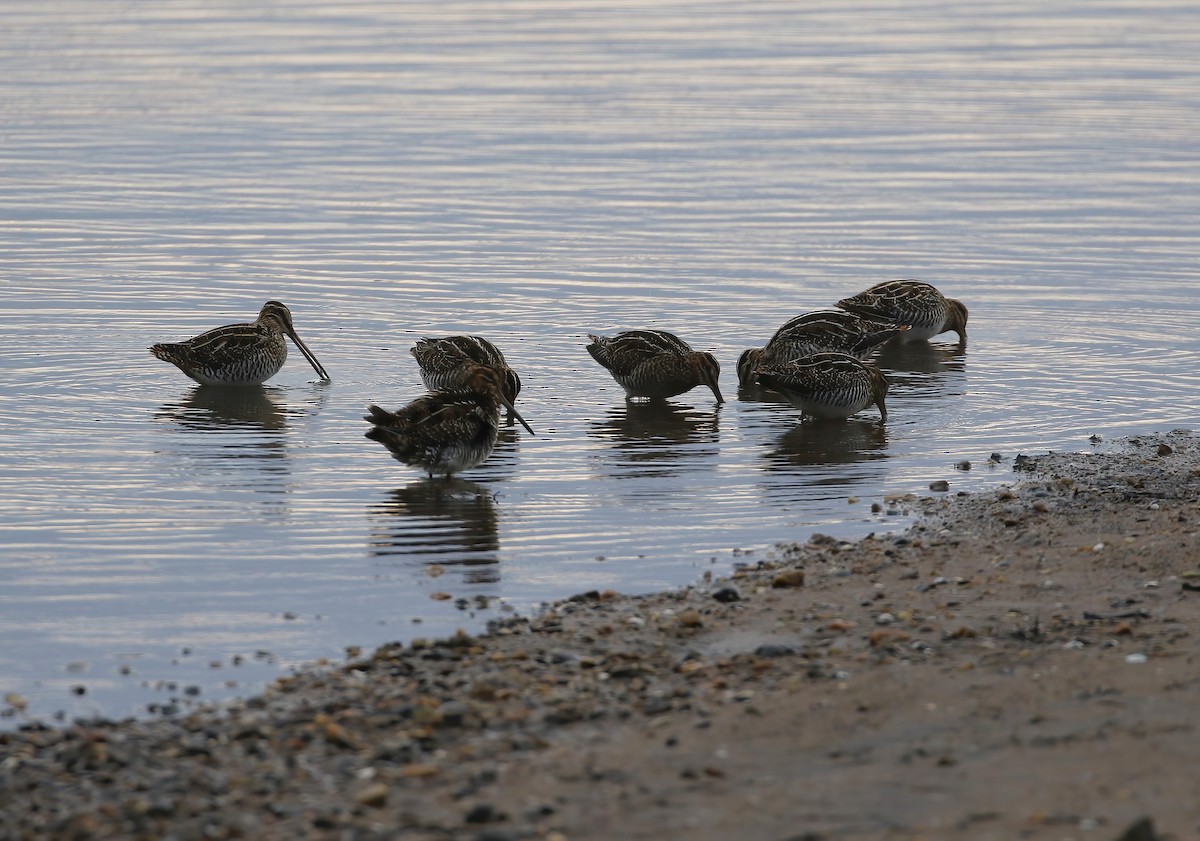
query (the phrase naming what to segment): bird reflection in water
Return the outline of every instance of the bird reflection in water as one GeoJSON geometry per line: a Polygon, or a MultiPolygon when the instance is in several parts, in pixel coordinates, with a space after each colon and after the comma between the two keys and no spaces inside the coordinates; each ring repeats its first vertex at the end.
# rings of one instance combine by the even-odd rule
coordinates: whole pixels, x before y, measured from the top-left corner
{"type": "Polygon", "coordinates": [[[181,402],[164,404],[155,417],[173,420],[183,428],[194,430],[212,430],[234,428],[272,432],[284,430],[288,424],[282,405],[283,390],[277,387],[259,386],[232,388],[217,386],[198,385],[191,388],[181,402]]]}
{"type": "Polygon", "coordinates": [[[890,382],[889,396],[899,402],[909,398],[924,399],[959,396],[966,392],[966,342],[951,343],[922,341],[906,343],[893,340],[882,345],[875,362],[890,382]]]}
{"type": "Polygon", "coordinates": [[[265,386],[250,386],[238,388],[199,385],[190,389],[181,402],[165,404],[156,414],[155,418],[173,421],[179,432],[200,434],[188,436],[183,446],[185,454],[208,461],[230,460],[240,464],[252,464],[265,475],[287,473],[286,431],[288,426],[287,412],[283,409],[281,389],[265,386]]]}
{"type": "Polygon", "coordinates": [[[314,414],[323,406],[329,396],[326,383],[315,383],[310,385],[306,398],[303,389],[289,389],[263,385],[234,388],[206,385],[192,386],[180,402],[164,404],[155,414],[155,418],[175,421],[181,428],[198,431],[230,429],[243,429],[251,431],[281,432],[287,429],[289,420],[314,414]]]}
{"type": "Polygon", "coordinates": [[[290,486],[286,432],[294,419],[316,412],[327,397],[327,388],[313,385],[305,398],[305,390],[265,386],[229,387],[198,385],[190,388],[178,402],[164,404],[154,415],[156,420],[171,422],[170,428],[183,434],[171,448],[176,454],[192,458],[197,466],[219,467],[222,485],[273,494],[286,494],[290,486]]]}
{"type": "Polygon", "coordinates": [[[685,462],[706,461],[716,457],[719,438],[719,407],[706,411],[658,400],[648,402],[630,401],[610,407],[604,419],[592,422],[589,434],[612,441],[617,458],[605,462],[617,478],[641,478],[673,475],[685,462]]]}
{"type": "Polygon", "coordinates": [[[491,583],[499,580],[499,549],[498,516],[493,495],[487,486],[458,477],[417,481],[391,492],[385,502],[372,508],[370,514],[374,524],[369,549],[377,557],[415,560],[426,564],[465,566],[464,577],[465,583],[491,583]]]}
{"type": "Polygon", "coordinates": [[[853,418],[842,422],[805,421],[794,425],[779,437],[774,448],[763,455],[770,469],[786,469],[798,466],[814,466],[832,464],[851,464],[882,459],[887,457],[888,432],[885,425],[870,420],[853,418]]]}

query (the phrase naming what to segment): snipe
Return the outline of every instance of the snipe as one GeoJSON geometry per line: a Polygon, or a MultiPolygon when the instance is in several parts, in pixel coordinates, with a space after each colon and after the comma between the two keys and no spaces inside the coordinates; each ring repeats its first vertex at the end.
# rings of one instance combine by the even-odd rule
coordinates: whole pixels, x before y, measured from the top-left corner
{"type": "Polygon", "coordinates": [[[521,381],[515,371],[509,367],[502,352],[492,343],[479,336],[456,335],[439,338],[423,338],[417,341],[411,352],[417,362],[423,382],[430,390],[442,390],[463,387],[469,374],[475,366],[489,367],[500,373],[503,381],[503,393],[509,403],[513,403],[521,390],[521,381]]]}
{"type": "Polygon", "coordinates": [[[267,301],[255,321],[216,328],[182,342],[153,344],[149,349],[154,356],[175,365],[190,378],[203,385],[258,385],[275,375],[285,363],[288,353],[285,336],[290,337],[321,378],[326,381],[330,379],[325,370],[296,333],[289,308],[277,301],[267,301]]]}
{"type": "Polygon", "coordinates": [[[608,371],[629,397],[642,397],[660,399],[676,396],[701,385],[709,387],[719,404],[724,402],[719,387],[720,366],[713,354],[696,351],[674,334],[658,330],[634,330],[621,333],[611,338],[588,334],[591,342],[587,347],[589,354],[608,371]]]}
{"type": "Polygon", "coordinates": [[[840,300],[837,305],[843,309],[873,318],[888,320],[910,326],[900,337],[903,342],[928,339],[947,331],[957,332],[961,343],[965,341],[968,310],[962,302],[947,298],[934,286],[918,280],[904,279],[879,283],[856,295],[840,300]]]}
{"type": "Polygon", "coordinates": [[[533,431],[504,395],[504,380],[495,369],[477,365],[466,373],[462,387],[435,391],[423,396],[393,413],[371,404],[364,419],[372,425],[365,436],[384,445],[399,462],[425,470],[431,478],[439,474],[451,476],[480,464],[490,456],[495,446],[499,430],[499,408],[504,405],[532,435],[533,431]]]}
{"type": "Polygon", "coordinates": [[[737,365],[739,387],[746,388],[757,383],[755,368],[769,363],[782,362],[824,351],[836,351],[864,358],[876,347],[901,332],[908,330],[907,326],[861,315],[843,310],[830,309],[810,312],[791,319],[779,328],[764,347],[748,349],[740,355],[737,365]]]}
{"type": "Polygon", "coordinates": [[[819,418],[847,418],[873,404],[878,406],[883,422],[888,418],[884,399],[888,389],[888,382],[878,368],[851,355],[837,352],[821,352],[809,356],[781,363],[762,366],[756,372],[759,380],[765,385],[778,391],[803,413],[819,418]]]}

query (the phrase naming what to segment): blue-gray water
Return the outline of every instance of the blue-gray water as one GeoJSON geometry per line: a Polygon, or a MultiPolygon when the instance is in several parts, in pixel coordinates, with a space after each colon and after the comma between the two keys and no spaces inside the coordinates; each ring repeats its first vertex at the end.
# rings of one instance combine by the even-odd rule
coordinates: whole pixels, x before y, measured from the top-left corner
{"type": "Polygon", "coordinates": [[[987,455],[1089,447],[1088,439],[1196,424],[1200,310],[1200,21],[1191,2],[818,3],[770,2],[137,2],[51,0],[0,6],[0,692],[24,697],[31,715],[146,714],[148,704],[214,700],[254,691],[281,668],[394,639],[474,629],[502,612],[596,587],[635,592],[683,584],[817,531],[849,536],[904,526],[904,518],[869,509],[888,494],[925,493],[935,478],[972,492],[1008,479],[1008,464],[988,470],[987,455]],[[922,277],[970,306],[969,344],[960,352],[948,337],[883,359],[893,383],[885,428],[871,411],[842,425],[797,424],[794,410],[778,402],[736,399],[735,359],[789,317],[892,277],[922,277]],[[441,494],[362,435],[365,404],[401,405],[422,391],[408,348],[419,335],[479,332],[500,345],[526,383],[518,404],[538,435],[515,434],[461,486],[441,494]],[[283,300],[334,383],[320,386],[298,352],[264,389],[225,394],[198,388],[145,347],[252,317],[267,298],[283,300]],[[585,334],[645,326],[667,327],[723,361],[724,407],[701,388],[661,408],[632,405],[584,352],[585,334]]]}

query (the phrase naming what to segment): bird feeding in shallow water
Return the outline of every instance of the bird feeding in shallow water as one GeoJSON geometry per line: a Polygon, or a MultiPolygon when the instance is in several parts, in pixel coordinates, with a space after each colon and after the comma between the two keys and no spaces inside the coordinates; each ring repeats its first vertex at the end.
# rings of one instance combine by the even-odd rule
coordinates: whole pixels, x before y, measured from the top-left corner
{"type": "Polygon", "coordinates": [[[289,308],[277,301],[267,301],[255,321],[216,328],[182,342],[153,344],[149,349],[153,355],[176,366],[191,379],[203,385],[259,385],[278,373],[286,360],[288,353],[285,336],[290,337],[321,378],[326,381],[331,380],[324,368],[296,333],[289,308]]]}
{"type": "Polygon", "coordinates": [[[499,410],[502,405],[533,435],[533,430],[504,395],[504,378],[493,368],[477,365],[466,373],[462,387],[432,391],[393,413],[371,404],[364,419],[372,425],[365,436],[384,445],[399,462],[425,470],[431,478],[436,475],[451,476],[480,464],[490,456],[495,446],[499,430],[499,410]]]}
{"type": "Polygon", "coordinates": [[[518,375],[508,364],[503,354],[494,344],[479,336],[456,335],[439,338],[421,338],[410,351],[417,362],[422,380],[429,390],[442,390],[463,387],[468,376],[475,367],[480,365],[494,369],[500,374],[503,382],[502,392],[510,404],[514,402],[521,389],[521,381],[518,375]]]}
{"type": "Polygon", "coordinates": [[[701,385],[709,387],[719,404],[724,402],[719,387],[720,366],[713,354],[695,351],[686,343],[672,333],[658,330],[634,330],[621,333],[611,338],[588,334],[591,343],[587,347],[589,354],[612,375],[613,379],[624,389],[628,398],[639,397],[662,399],[679,395],[701,385]]]}
{"type": "Polygon", "coordinates": [[[806,313],[789,320],[779,328],[764,347],[747,349],[738,357],[737,370],[740,388],[750,387],[757,382],[755,371],[759,366],[774,362],[782,362],[824,351],[837,351],[863,358],[876,347],[900,332],[909,329],[905,325],[880,320],[843,310],[829,309],[806,313]]]}
{"type": "Polygon", "coordinates": [[[841,308],[873,318],[884,319],[907,325],[911,328],[900,335],[902,342],[927,339],[947,331],[955,331],[962,342],[966,340],[967,307],[960,301],[947,298],[933,286],[922,281],[907,279],[889,281],[878,284],[856,295],[840,300],[837,305],[841,308]]]}
{"type": "Polygon", "coordinates": [[[784,395],[790,403],[800,409],[802,413],[818,418],[839,419],[847,418],[873,404],[879,408],[882,422],[887,420],[887,413],[884,399],[888,389],[888,382],[879,369],[848,354],[833,352],[822,352],[786,362],[762,366],[756,372],[760,382],[784,395]]]}

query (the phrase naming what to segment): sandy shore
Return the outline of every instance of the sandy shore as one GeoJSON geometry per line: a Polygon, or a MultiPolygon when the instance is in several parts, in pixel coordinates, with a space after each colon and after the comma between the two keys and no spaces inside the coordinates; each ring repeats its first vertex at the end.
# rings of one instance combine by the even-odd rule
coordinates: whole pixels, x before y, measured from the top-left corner
{"type": "Polygon", "coordinates": [[[1053,455],[1018,461],[1010,488],[989,495],[909,499],[921,519],[908,532],[847,543],[817,536],[712,586],[647,597],[586,593],[535,617],[509,620],[485,635],[381,650],[357,662],[281,680],[265,694],[231,709],[154,722],[103,723],[0,733],[0,839],[546,839],[772,839],[1094,839],[1132,841],[1200,838],[1199,730],[1200,711],[1200,439],[1182,432],[1131,440],[1103,455],[1053,455]]]}

